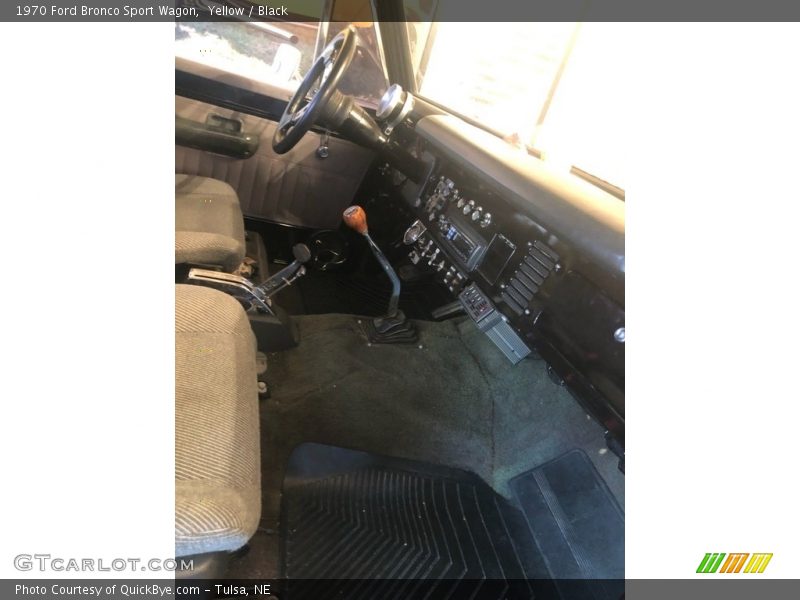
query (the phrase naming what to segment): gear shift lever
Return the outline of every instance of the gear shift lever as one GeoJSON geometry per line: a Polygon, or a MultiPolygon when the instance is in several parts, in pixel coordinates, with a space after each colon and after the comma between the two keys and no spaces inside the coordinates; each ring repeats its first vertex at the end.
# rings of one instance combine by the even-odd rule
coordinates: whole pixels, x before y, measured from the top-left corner
{"type": "Polygon", "coordinates": [[[342,215],[344,223],[365,238],[373,254],[380,264],[392,283],[392,293],[386,315],[372,320],[368,328],[367,335],[372,343],[414,343],[417,339],[417,334],[413,325],[398,308],[401,285],[399,278],[388,260],[369,234],[366,214],[362,207],[355,205],[347,208],[342,215]]]}

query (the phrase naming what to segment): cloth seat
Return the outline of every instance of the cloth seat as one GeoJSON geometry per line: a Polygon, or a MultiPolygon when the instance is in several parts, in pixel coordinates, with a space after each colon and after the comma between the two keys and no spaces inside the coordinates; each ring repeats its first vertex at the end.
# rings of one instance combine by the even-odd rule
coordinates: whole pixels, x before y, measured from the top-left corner
{"type": "Polygon", "coordinates": [[[245,234],[243,216],[236,191],[228,184],[214,179],[191,175],[175,174],[175,264],[184,263],[218,266],[229,272],[236,270],[245,258],[245,234]]]}
{"type": "Polygon", "coordinates": [[[260,519],[261,507],[259,415],[256,364],[256,342],[244,310],[235,299],[217,290],[191,285],[176,285],[175,349],[176,353],[175,442],[175,557],[236,550],[244,546],[256,531],[260,519]]]}

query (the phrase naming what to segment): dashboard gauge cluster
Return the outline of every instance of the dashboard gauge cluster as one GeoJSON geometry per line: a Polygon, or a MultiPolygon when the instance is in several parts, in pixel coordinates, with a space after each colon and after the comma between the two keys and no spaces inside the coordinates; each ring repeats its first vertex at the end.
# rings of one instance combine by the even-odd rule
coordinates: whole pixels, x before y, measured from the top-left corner
{"type": "Polygon", "coordinates": [[[414,238],[405,242],[412,246],[409,256],[413,264],[433,269],[450,292],[456,295],[468,285],[476,285],[520,331],[533,325],[543,305],[540,291],[552,274],[561,270],[560,255],[542,240],[533,224],[519,225],[493,194],[467,182],[466,177],[447,174],[440,169],[433,171],[417,196],[410,200],[418,219],[406,232],[414,238]]]}
{"type": "Polygon", "coordinates": [[[440,217],[441,211],[449,205],[454,205],[456,211],[462,215],[465,221],[470,222],[479,229],[486,229],[493,223],[493,215],[468,194],[463,192],[456,186],[455,182],[444,175],[440,175],[434,186],[430,184],[426,187],[433,187],[427,194],[420,194],[415,203],[416,208],[422,208],[427,215],[430,222],[440,217]]]}
{"type": "Polygon", "coordinates": [[[452,293],[457,294],[469,279],[469,275],[479,264],[488,245],[487,229],[492,222],[490,213],[486,212],[473,200],[469,200],[453,179],[442,174],[432,175],[412,204],[420,220],[411,227],[425,226],[426,233],[417,240],[409,258],[416,264],[427,264],[441,274],[441,281],[452,293]]]}

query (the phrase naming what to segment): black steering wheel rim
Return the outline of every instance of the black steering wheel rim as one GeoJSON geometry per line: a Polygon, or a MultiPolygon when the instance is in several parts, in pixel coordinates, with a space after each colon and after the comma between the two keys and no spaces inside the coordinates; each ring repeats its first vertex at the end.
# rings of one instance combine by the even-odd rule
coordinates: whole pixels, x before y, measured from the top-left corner
{"type": "Polygon", "coordinates": [[[292,149],[315,123],[336,90],[339,82],[352,61],[357,47],[357,34],[354,26],[350,25],[333,38],[314,62],[287,105],[274,133],[272,142],[273,150],[280,155],[292,149]],[[318,80],[322,80],[318,89],[306,104],[307,97],[318,80]]]}

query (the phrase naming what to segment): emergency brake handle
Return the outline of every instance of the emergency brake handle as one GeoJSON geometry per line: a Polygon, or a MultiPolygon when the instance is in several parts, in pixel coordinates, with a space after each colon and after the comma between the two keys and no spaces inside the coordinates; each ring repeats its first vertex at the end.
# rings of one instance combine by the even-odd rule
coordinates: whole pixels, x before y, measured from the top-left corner
{"type": "Polygon", "coordinates": [[[311,250],[304,244],[300,243],[293,246],[292,251],[295,260],[291,263],[273,275],[258,287],[264,298],[268,299],[276,293],[291,284],[297,279],[305,275],[306,271],[303,265],[309,261],[311,257],[311,250]]]}

